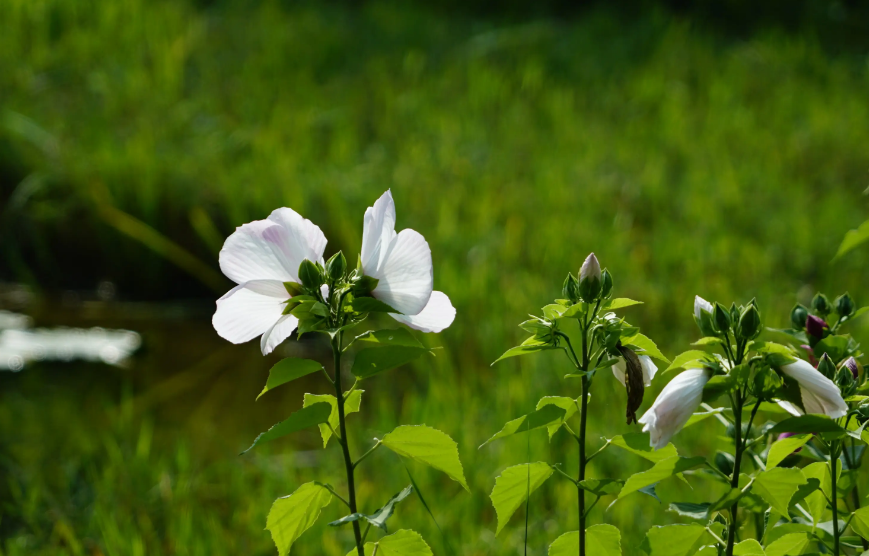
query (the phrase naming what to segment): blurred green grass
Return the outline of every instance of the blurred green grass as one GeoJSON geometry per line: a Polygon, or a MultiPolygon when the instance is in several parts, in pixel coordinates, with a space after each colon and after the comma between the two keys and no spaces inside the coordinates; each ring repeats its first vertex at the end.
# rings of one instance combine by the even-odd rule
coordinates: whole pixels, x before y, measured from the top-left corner
{"type": "MultiPolygon", "coordinates": [[[[266,216],[276,206],[290,206],[320,225],[331,241],[326,254],[342,248],[352,261],[361,241],[362,212],[388,187],[397,198],[399,228],[414,227],[430,241],[435,261],[435,287],[448,293],[459,312],[452,328],[426,341],[446,347],[436,358],[371,382],[354,425],[360,442],[404,423],[438,426],[458,441],[473,495],[433,473],[413,467],[442,526],[460,555],[513,553],[522,545],[520,518],[495,540],[494,516],[486,495],[503,466],[526,461],[524,437],[476,450],[483,440],[545,395],[578,395],[578,385],[562,380],[567,362],[551,354],[488,366],[501,352],[523,338],[515,324],[559,294],[563,277],[592,250],[614,274],[618,293],[647,303],[626,313],[672,357],[695,335],[690,317],[693,294],[724,302],[758,297],[767,325],[784,325],[791,305],[821,288],[833,294],[848,289],[865,303],[865,251],[829,265],[841,236],[866,218],[869,61],[864,54],[831,54],[810,34],[763,32],[737,40],[652,8],[633,18],[600,8],[563,21],[539,19],[521,24],[442,13],[409,4],[374,2],[358,7],[267,2],[202,9],[186,2],[7,0],[0,2],[0,234],[1,276],[50,291],[112,279],[127,300],[213,296],[202,284],[112,225],[104,206],[128,213],[214,269],[220,240],[239,224],[266,216]]],[[[259,431],[301,404],[301,391],[281,392],[279,405],[253,404],[268,367],[252,346],[231,348],[233,366],[189,395],[136,411],[138,382],[102,390],[66,377],[70,389],[45,387],[60,371],[34,369],[32,376],[0,377],[0,448],[5,474],[0,547],[4,554],[271,554],[264,517],[272,500],[315,478],[342,485],[337,453],[317,453],[315,433],[245,459],[234,456],[259,431]]],[[[554,478],[532,500],[531,545],[538,554],[560,533],[576,528],[575,493],[554,478]]],[[[635,497],[591,516],[622,528],[626,554],[633,554],[650,525],[679,521],[650,498],[635,497]]],[[[378,452],[362,469],[362,498],[373,508],[407,483],[398,462],[378,452]]],[[[623,433],[623,391],[601,376],[593,392],[591,428],[602,436],[623,433]]],[[[326,531],[325,520],[299,542],[293,554],[345,554],[349,532],[326,531]]],[[[440,555],[446,552],[436,529],[418,503],[404,503],[391,525],[420,530],[440,555]]],[[[575,446],[560,436],[550,443],[533,436],[531,459],[576,465],[575,446]]],[[[618,476],[645,466],[613,450],[595,461],[591,476],[618,476]]],[[[705,429],[688,431],[675,442],[683,454],[710,454],[719,441],[705,429]]],[[[208,323],[201,321],[185,357],[203,360],[225,345],[206,338],[208,323]]],[[[136,374],[183,372],[187,367],[170,357],[137,361],[136,374]]],[[[708,486],[698,483],[693,493],[677,485],[661,486],[662,499],[701,499],[708,486]]]]}

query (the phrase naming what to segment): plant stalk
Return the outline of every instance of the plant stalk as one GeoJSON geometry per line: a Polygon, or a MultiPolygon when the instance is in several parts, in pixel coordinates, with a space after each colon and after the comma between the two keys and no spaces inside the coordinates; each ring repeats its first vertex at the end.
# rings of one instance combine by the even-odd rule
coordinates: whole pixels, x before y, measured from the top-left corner
{"type": "MultiPolygon", "coordinates": [[[[333,337],[331,344],[334,360],[334,382],[335,386],[339,421],[340,443],[342,448],[347,476],[349,509],[351,514],[357,513],[357,509],[354,474],[354,465],[350,454],[346,426],[343,393],[341,385],[341,371],[340,364],[343,333],[340,332],[333,337]]],[[[363,540],[360,526],[358,520],[352,523],[356,544],[358,556],[364,556],[363,540]]]]}
{"type": "Polygon", "coordinates": [[[831,443],[830,457],[831,483],[831,501],[834,543],[833,546],[833,555],[839,556],[840,552],[840,538],[841,532],[839,527],[838,514],[838,510],[837,477],[839,452],[841,447],[841,443],[835,441],[831,443]]]}
{"type": "MultiPolygon", "coordinates": [[[[730,483],[732,488],[738,488],[742,455],[744,446],[742,440],[742,410],[744,401],[740,392],[736,393],[734,412],[735,424],[735,458],[733,470],[730,483]]],[[[725,551],[725,556],[733,556],[733,553],[737,528],[737,520],[738,502],[735,502],[730,509],[730,521],[728,529],[727,544],[725,551]]]]}
{"type": "MultiPolygon", "coordinates": [[[[579,469],[578,482],[584,481],[586,474],[586,467],[587,463],[586,450],[587,414],[588,396],[590,385],[588,375],[584,375],[581,380],[581,397],[579,441],[579,469]]],[[[579,556],[586,556],[586,519],[585,490],[578,486],[579,533],[579,556]]],[[[582,370],[587,372],[589,363],[588,352],[588,326],[583,328],[582,347],[582,370]]]]}

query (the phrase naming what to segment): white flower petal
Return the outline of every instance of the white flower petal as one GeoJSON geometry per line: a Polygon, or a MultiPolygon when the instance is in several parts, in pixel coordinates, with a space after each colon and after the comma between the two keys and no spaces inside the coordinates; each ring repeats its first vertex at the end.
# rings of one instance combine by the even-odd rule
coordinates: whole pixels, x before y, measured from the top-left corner
{"type": "Polygon", "coordinates": [[[611,367],[613,373],[616,379],[617,379],[621,382],[623,386],[626,386],[625,378],[626,370],[626,363],[624,358],[619,357],[617,362],[611,367]]]}
{"type": "Polygon", "coordinates": [[[658,370],[658,368],[650,357],[646,355],[640,355],[639,358],[643,368],[644,384],[646,387],[651,386],[651,383],[655,375],[658,370]]]}
{"type": "Polygon", "coordinates": [[[391,314],[392,317],[412,328],[424,332],[440,332],[449,326],[455,318],[456,312],[447,295],[439,291],[433,291],[428,303],[422,311],[416,315],[407,315],[391,314]]]}
{"type": "Polygon", "coordinates": [[[707,312],[711,314],[714,312],[714,308],[711,303],[700,297],[695,295],[694,306],[694,315],[697,319],[701,319],[701,310],[707,312]]]}
{"type": "Polygon", "coordinates": [[[242,285],[247,289],[248,289],[262,295],[277,298],[284,301],[290,298],[290,296],[283,282],[275,280],[250,280],[242,285]]]}
{"type": "Polygon", "coordinates": [[[702,369],[688,369],[675,377],[671,382],[666,385],[651,407],[637,422],[644,424],[643,432],[650,432],[650,445],[657,450],[667,445],[672,437],[685,425],[702,400],[703,389],[709,378],[708,373],[702,369]]]}
{"type": "Polygon", "coordinates": [[[792,403],[784,400],[776,400],[776,403],[783,409],[789,413],[794,416],[800,416],[804,415],[803,411],[799,407],[792,403]]]}
{"type": "Polygon", "coordinates": [[[579,280],[581,281],[588,278],[601,280],[602,271],[599,262],[594,253],[591,253],[582,264],[579,275],[579,280]]]}
{"type": "Polygon", "coordinates": [[[213,325],[218,334],[225,339],[236,344],[248,341],[262,334],[275,324],[281,316],[285,305],[280,298],[260,294],[248,288],[244,284],[235,287],[217,301],[217,308],[212,320],[213,325]]]}
{"type": "Polygon", "coordinates": [[[268,355],[296,329],[298,325],[298,319],[291,315],[282,315],[275,324],[271,327],[262,335],[261,342],[261,350],[264,355],[268,355]]]}
{"type": "Polygon", "coordinates": [[[297,275],[299,266],[305,258],[315,261],[320,261],[326,244],[326,240],[319,228],[290,209],[285,208],[274,211],[268,220],[253,221],[237,228],[235,232],[229,236],[220,252],[219,259],[222,272],[228,277],[239,284],[254,280],[298,281],[297,275]]]}
{"type": "Polygon", "coordinates": [[[842,397],[839,389],[833,382],[818,371],[809,363],[803,360],[797,360],[781,367],[782,372],[799,383],[803,405],[807,413],[824,414],[832,418],[840,418],[847,414],[848,408],[842,397]]]}
{"type": "Polygon", "coordinates": [[[387,190],[373,205],[366,210],[364,217],[363,238],[362,242],[361,257],[363,268],[374,269],[381,265],[383,256],[396,236],[395,230],[396,214],[394,202],[390,190],[387,190]]]}
{"type": "Polygon", "coordinates": [[[405,229],[400,232],[388,247],[387,251],[381,256],[382,264],[374,268],[363,266],[365,275],[378,279],[379,283],[372,292],[372,296],[386,303],[404,315],[417,315],[425,308],[431,296],[433,288],[433,271],[430,247],[421,234],[411,229],[405,229]]]}

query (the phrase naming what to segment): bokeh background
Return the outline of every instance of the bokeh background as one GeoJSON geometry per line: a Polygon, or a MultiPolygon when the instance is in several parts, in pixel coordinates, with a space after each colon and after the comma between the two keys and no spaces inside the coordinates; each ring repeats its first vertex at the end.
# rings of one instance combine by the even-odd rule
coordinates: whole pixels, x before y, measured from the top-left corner
{"type": "MultiPolygon", "coordinates": [[[[445,536],[415,498],[402,503],[389,525],[419,530],[438,554],[516,554],[522,549],[523,509],[497,538],[488,494],[503,467],[530,460],[576,465],[575,444],[563,434],[519,436],[477,450],[485,439],[544,395],[579,395],[565,358],[550,353],[489,364],[525,336],[515,325],[559,294],[563,278],[593,250],[614,275],[618,295],[646,301],[624,313],[672,358],[697,337],[691,313],[694,294],[727,303],[757,298],[768,326],[785,326],[790,307],[820,289],[833,295],[849,289],[859,303],[869,301],[865,278],[867,249],[830,263],[842,236],[869,216],[863,191],[869,184],[869,11],[863,2],[632,1],[594,3],[497,1],[367,2],[72,0],[0,0],[0,309],[28,317],[27,326],[125,329],[139,333],[141,348],[121,363],[30,361],[16,372],[0,370],[0,555],[267,555],[276,552],[263,525],[272,500],[315,478],[344,488],[338,447],[322,450],[315,429],[238,456],[257,434],[300,406],[303,392],[328,392],[316,374],[253,402],[275,360],[288,355],[328,359],[327,343],[317,338],[286,342],[275,356],[261,357],[256,342],[235,347],[218,338],[209,324],[215,298],[231,287],[216,265],[221,242],[236,226],[288,205],[320,225],[330,240],[326,256],[341,248],[352,262],[360,246],[363,210],[389,187],[397,200],[398,226],[418,229],[433,247],[436,288],[447,292],[459,312],[452,328],[423,338],[439,355],[368,381],[361,414],[350,417],[357,451],[398,424],[429,424],[456,439],[473,493],[422,467],[410,466],[445,536]]],[[[692,479],[694,490],[669,482],[658,487],[663,504],[641,494],[595,509],[590,520],[620,526],[625,554],[635,555],[646,528],[686,520],[665,510],[669,501],[703,501],[712,486],[692,479]]],[[[529,554],[543,554],[556,535],[576,528],[575,490],[554,476],[531,499],[529,554]]],[[[409,482],[399,460],[380,450],[360,470],[362,507],[372,510],[409,482]]],[[[594,438],[628,432],[623,420],[624,391],[611,377],[600,376],[594,384],[589,427],[594,438]]],[[[350,530],[327,530],[325,523],[342,515],[336,502],[292,550],[297,555],[344,554],[352,544],[350,530]]],[[[724,432],[709,421],[674,440],[681,453],[713,456],[724,432]]],[[[650,464],[613,448],[594,461],[590,475],[619,477],[650,464]]],[[[869,330],[863,322],[851,328],[864,341],[869,330]]]]}

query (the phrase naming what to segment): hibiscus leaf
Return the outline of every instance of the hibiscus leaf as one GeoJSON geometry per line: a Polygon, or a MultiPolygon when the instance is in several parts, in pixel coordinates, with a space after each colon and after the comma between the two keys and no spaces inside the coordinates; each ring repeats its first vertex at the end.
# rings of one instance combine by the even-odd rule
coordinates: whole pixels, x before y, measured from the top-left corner
{"type": "Polygon", "coordinates": [[[512,420],[505,424],[502,429],[481,445],[480,448],[495,440],[515,434],[549,426],[554,423],[560,426],[566,415],[565,409],[556,404],[547,404],[538,409],[528,414],[512,420]]]}
{"type": "Polygon", "coordinates": [[[323,369],[323,366],[319,362],[308,359],[294,358],[284,358],[270,369],[267,382],[263,390],[257,397],[257,400],[267,392],[274,389],[283,384],[323,369]]]}
{"type": "Polygon", "coordinates": [[[461,484],[465,490],[470,491],[464,476],[457,445],[447,434],[433,428],[422,425],[413,426],[409,425],[401,425],[382,438],[382,445],[400,455],[428,465],[445,473],[451,478],[461,484]]]}
{"type": "Polygon", "coordinates": [[[767,432],[770,434],[778,434],[787,432],[796,433],[805,433],[838,432],[843,433],[847,432],[833,420],[826,416],[811,414],[797,417],[792,417],[780,422],[767,432]]]}
{"type": "MultiPolygon", "coordinates": [[[[599,556],[621,556],[620,533],[615,526],[607,524],[598,524],[586,529],[586,547],[588,554],[599,556]]],[[[549,547],[548,556],[573,556],[579,552],[579,531],[573,531],[559,536],[549,547]]]]}
{"type": "Polygon", "coordinates": [[[547,480],[555,471],[548,463],[540,462],[516,465],[506,468],[496,479],[494,487],[490,495],[491,500],[497,515],[497,522],[496,535],[498,535],[515,512],[529,496],[547,480]]]}
{"type": "Polygon", "coordinates": [[[279,556],[284,556],[288,555],[293,544],[299,537],[315,523],[321,512],[332,500],[332,494],[326,486],[313,482],[302,485],[291,495],[277,499],[274,503],[268,515],[266,529],[270,531],[273,540],[278,550],[279,556]]]}
{"type": "MultiPolygon", "coordinates": [[[[339,420],[337,402],[337,398],[333,395],[327,394],[317,395],[305,393],[303,406],[306,407],[319,403],[329,403],[331,406],[331,412],[328,420],[328,424],[322,423],[318,425],[322,436],[324,449],[327,445],[332,435],[332,431],[339,427],[339,420]]],[[[349,414],[359,412],[361,404],[361,397],[364,390],[353,390],[345,395],[344,408],[345,416],[349,414]]]]}
{"type": "Polygon", "coordinates": [[[424,346],[407,330],[402,327],[397,329],[386,329],[366,332],[356,337],[351,343],[359,341],[382,346],[401,346],[423,348],[424,346]]]}
{"type": "Polygon", "coordinates": [[[332,410],[332,406],[328,403],[316,403],[294,413],[287,419],[275,425],[265,432],[260,434],[249,448],[243,451],[242,454],[246,453],[259,444],[279,438],[315,425],[327,422],[332,410]]]}
{"type": "Polygon", "coordinates": [[[654,526],[648,531],[641,547],[651,556],[694,556],[699,545],[706,539],[707,535],[705,526],[696,524],[682,525],[654,526]]]}
{"type": "Polygon", "coordinates": [[[801,470],[797,468],[774,468],[762,472],[757,475],[753,484],[753,492],[762,497],[774,510],[783,515],[788,515],[788,509],[791,499],[800,487],[807,482],[801,470]]]}
{"type": "Polygon", "coordinates": [[[401,366],[414,360],[425,354],[430,352],[429,348],[403,345],[387,345],[383,347],[366,348],[357,353],[353,363],[351,371],[355,377],[362,379],[370,377],[401,366]]]}
{"type": "Polygon", "coordinates": [[[767,470],[777,466],[787,457],[799,449],[812,438],[812,434],[801,434],[779,440],[772,444],[767,455],[767,470]]]}
{"type": "Polygon", "coordinates": [[[360,313],[379,312],[401,314],[400,312],[387,304],[373,297],[355,297],[351,302],[351,307],[353,312],[360,313]]]}
{"type": "Polygon", "coordinates": [[[635,474],[628,478],[624,486],[619,495],[620,499],[640,489],[659,482],[674,475],[701,465],[705,462],[705,458],[699,456],[690,458],[677,456],[674,456],[657,462],[653,467],[646,471],[635,474]]]}
{"type": "Polygon", "coordinates": [[[517,356],[540,352],[541,351],[556,349],[558,347],[550,344],[543,344],[541,345],[522,345],[511,348],[508,350],[492,363],[493,365],[501,360],[517,356]]]}
{"type": "MultiPolygon", "coordinates": [[[[411,530],[399,530],[392,534],[384,537],[375,542],[367,542],[364,546],[364,552],[365,556],[398,556],[432,556],[432,551],[421,535],[411,530]]],[[[354,547],[346,556],[356,556],[357,551],[354,547]]]]}

